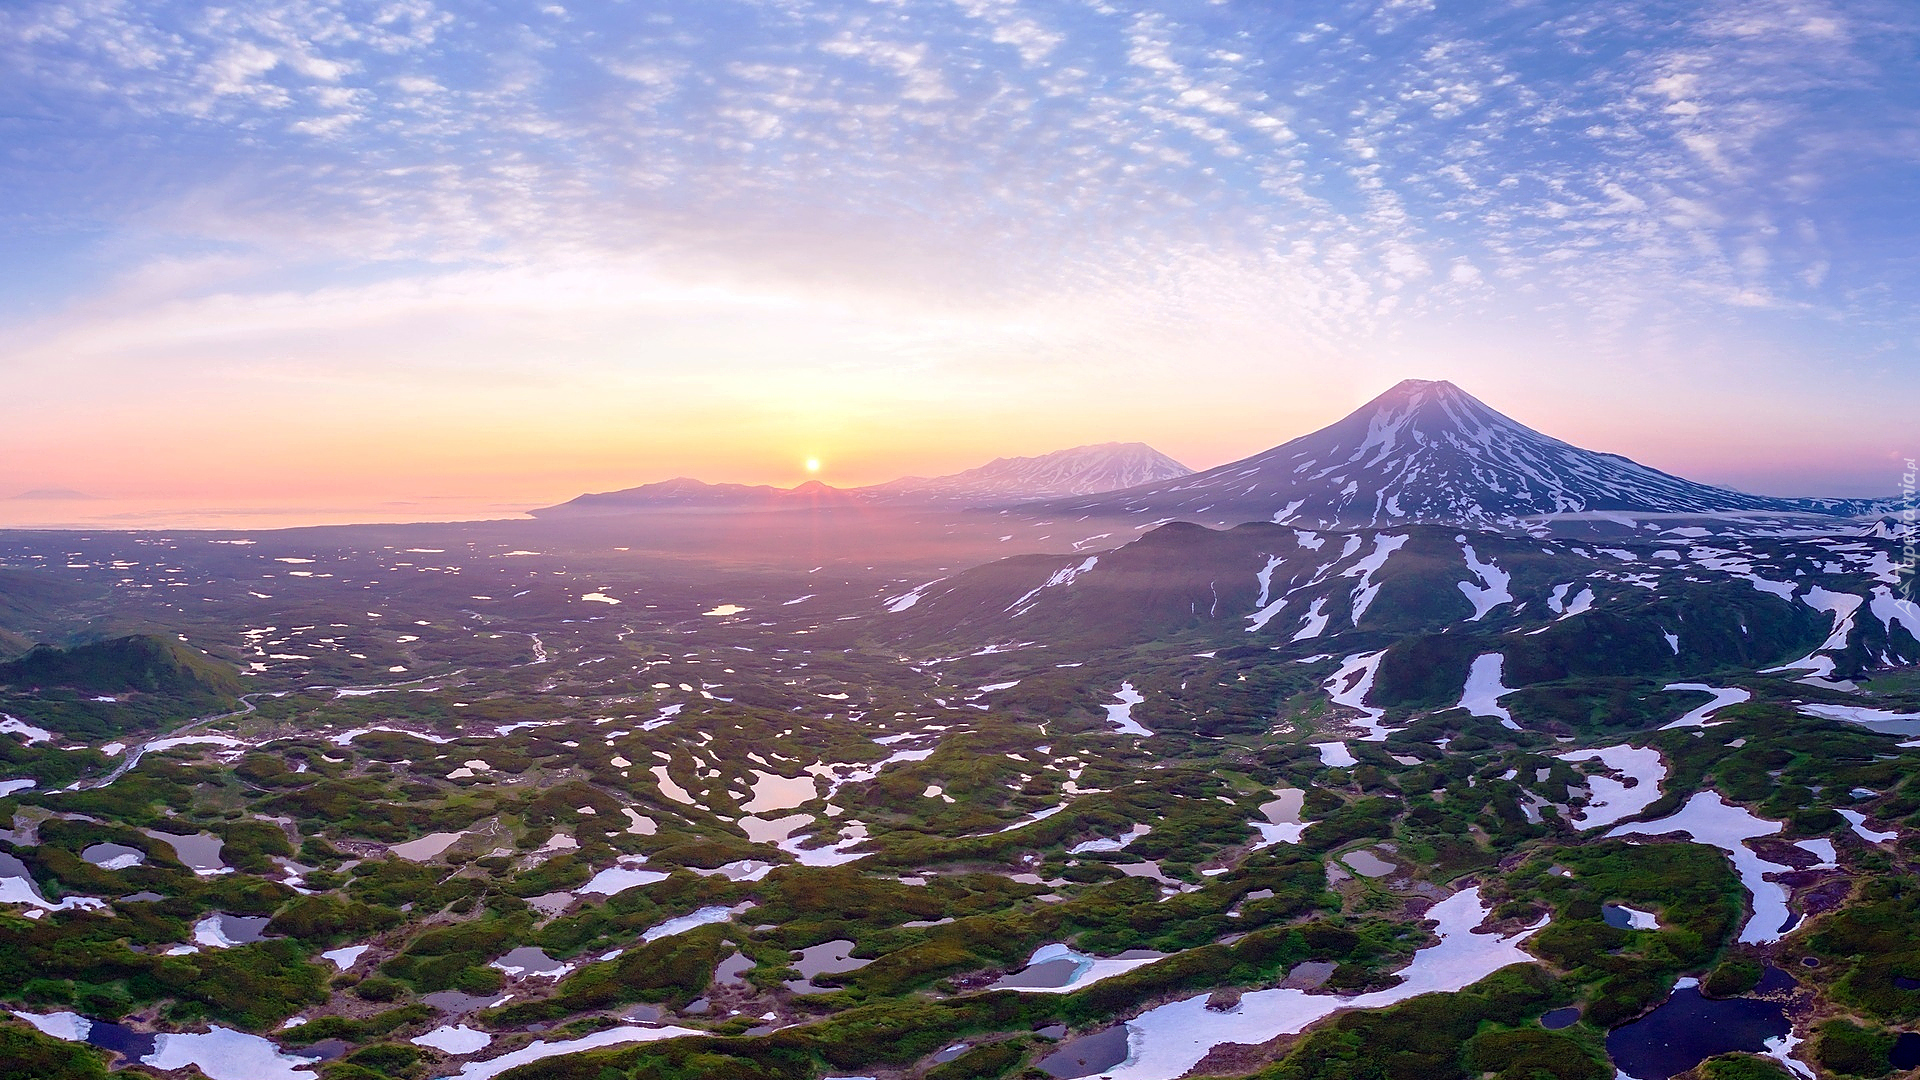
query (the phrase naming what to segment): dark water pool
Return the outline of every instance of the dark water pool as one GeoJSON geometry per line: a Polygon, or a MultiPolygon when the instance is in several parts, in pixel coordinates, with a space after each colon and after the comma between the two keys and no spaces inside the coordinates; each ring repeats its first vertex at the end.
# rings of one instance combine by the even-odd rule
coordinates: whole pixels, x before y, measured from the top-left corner
{"type": "Polygon", "coordinates": [[[149,1033],[141,1033],[119,1024],[101,1021],[93,1021],[85,1042],[120,1055],[128,1061],[136,1061],[153,1053],[156,1046],[156,1035],[149,1033]]]}
{"type": "Polygon", "coordinates": [[[1557,1030],[1567,1028],[1578,1022],[1581,1016],[1581,1010],[1573,1005],[1565,1008],[1553,1010],[1545,1014],[1541,1019],[1542,1026],[1550,1030],[1557,1030]]]}
{"type": "Polygon", "coordinates": [[[1677,987],[1668,1000],[1642,1019],[1612,1030],[1606,1040],[1607,1052],[1618,1069],[1634,1080],[1668,1080],[1713,1056],[1731,1051],[1762,1052],[1765,1040],[1787,1034],[1791,1030],[1782,1004],[1750,998],[1709,1000],[1694,986],[1677,987]]]}
{"type": "Polygon", "coordinates": [[[1898,1036],[1891,1053],[1891,1063],[1895,1070],[1905,1070],[1920,1067],[1920,1033],[1906,1032],[1898,1036]]]}

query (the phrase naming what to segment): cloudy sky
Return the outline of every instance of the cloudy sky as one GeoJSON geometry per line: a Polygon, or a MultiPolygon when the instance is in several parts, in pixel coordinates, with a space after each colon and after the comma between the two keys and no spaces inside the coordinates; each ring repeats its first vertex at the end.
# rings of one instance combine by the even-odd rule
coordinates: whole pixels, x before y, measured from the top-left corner
{"type": "Polygon", "coordinates": [[[617,3],[268,2],[237,5],[21,0],[0,12],[0,493],[62,486],[136,505],[383,507],[406,516],[541,501],[678,475],[791,484],[812,455],[831,482],[862,483],[1094,441],[1142,439],[1198,468],[1244,456],[1331,421],[1401,377],[1447,378],[1533,427],[1699,479],[1780,494],[1892,494],[1903,459],[1920,453],[1920,207],[1920,9],[1906,1],[1640,0],[1110,3],[1101,0],[669,0],[617,3]]]}

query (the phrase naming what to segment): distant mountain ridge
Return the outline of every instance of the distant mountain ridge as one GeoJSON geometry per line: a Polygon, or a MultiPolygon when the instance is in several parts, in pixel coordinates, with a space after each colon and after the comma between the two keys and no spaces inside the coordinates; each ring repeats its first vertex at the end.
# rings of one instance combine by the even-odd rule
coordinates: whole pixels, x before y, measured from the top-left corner
{"type": "Polygon", "coordinates": [[[878,485],[853,490],[859,494],[885,501],[919,501],[927,499],[975,503],[1098,494],[1191,475],[1194,471],[1141,442],[1112,442],[1078,447],[1037,456],[1000,458],[974,469],[935,478],[908,477],[878,485]]]}
{"type": "Polygon", "coordinates": [[[1334,528],[1436,523],[1483,528],[1509,528],[1549,515],[1618,512],[1697,514],[1743,512],[1854,515],[1874,512],[1883,505],[1869,500],[1795,499],[1758,496],[1685,480],[1614,454],[1586,450],[1548,436],[1499,413],[1447,381],[1405,380],[1334,424],[1253,456],[1192,475],[1085,498],[1045,501],[1026,509],[1048,514],[1129,515],[1233,522],[1256,521],[1334,528]]]}
{"type": "Polygon", "coordinates": [[[770,485],[712,484],[685,477],[609,492],[583,495],[560,505],[530,511],[538,517],[617,513],[646,509],[793,509],[827,506],[934,504],[978,507],[1093,494],[1190,475],[1192,470],[1141,442],[1088,445],[1031,457],[1000,458],[968,471],[930,478],[906,477],[878,485],[843,490],[812,480],[788,490],[770,485]]]}

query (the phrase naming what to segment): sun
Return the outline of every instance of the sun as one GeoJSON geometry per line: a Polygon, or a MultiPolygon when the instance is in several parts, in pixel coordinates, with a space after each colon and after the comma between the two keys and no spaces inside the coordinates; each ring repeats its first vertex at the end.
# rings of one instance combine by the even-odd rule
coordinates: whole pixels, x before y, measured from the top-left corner
{"type": "Polygon", "coordinates": [[[810,457],[805,460],[805,468],[808,473],[812,474],[816,474],[820,471],[821,463],[817,457],[810,457]]]}

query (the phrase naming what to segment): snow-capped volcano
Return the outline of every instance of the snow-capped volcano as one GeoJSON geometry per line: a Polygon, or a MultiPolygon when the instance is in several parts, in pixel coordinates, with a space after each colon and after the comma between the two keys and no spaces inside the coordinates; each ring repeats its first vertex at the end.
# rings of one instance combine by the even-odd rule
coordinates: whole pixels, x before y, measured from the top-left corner
{"type": "Polygon", "coordinates": [[[998,458],[985,465],[959,473],[931,478],[909,477],[857,490],[862,495],[890,502],[959,502],[972,505],[1095,494],[1188,476],[1192,470],[1143,443],[1112,443],[1076,447],[1034,457],[998,458]]]}
{"type": "Polygon", "coordinates": [[[1756,496],[1685,480],[1615,455],[1581,449],[1534,430],[1498,412],[1446,381],[1406,380],[1330,426],[1251,457],[1176,480],[1154,483],[1098,497],[1048,503],[1049,513],[1146,514],[1223,521],[1266,520],[1337,528],[1423,521],[1498,528],[1545,515],[1613,511],[1652,513],[1779,512],[1862,513],[1869,505],[1841,500],[1801,500],[1756,496]]]}

